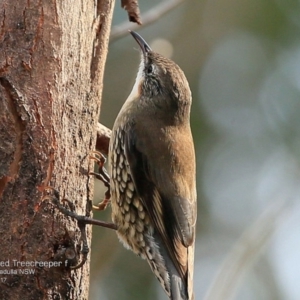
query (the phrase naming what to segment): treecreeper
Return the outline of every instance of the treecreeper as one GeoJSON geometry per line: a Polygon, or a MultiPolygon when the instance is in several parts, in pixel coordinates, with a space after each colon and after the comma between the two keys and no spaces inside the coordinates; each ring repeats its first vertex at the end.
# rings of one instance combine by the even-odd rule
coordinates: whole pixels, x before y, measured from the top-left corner
{"type": "Polygon", "coordinates": [[[114,124],[109,149],[112,219],[117,227],[117,235],[125,246],[141,257],[146,259],[152,271],[158,279],[169,298],[173,300],[194,300],[193,285],[194,253],[196,219],[197,211],[196,202],[195,157],[193,141],[190,126],[190,114],[192,99],[188,82],[182,70],[171,60],[153,51],[141,36],[134,32],[130,32],[141,48],[141,61],[134,86],[118,115],[114,124]]]}

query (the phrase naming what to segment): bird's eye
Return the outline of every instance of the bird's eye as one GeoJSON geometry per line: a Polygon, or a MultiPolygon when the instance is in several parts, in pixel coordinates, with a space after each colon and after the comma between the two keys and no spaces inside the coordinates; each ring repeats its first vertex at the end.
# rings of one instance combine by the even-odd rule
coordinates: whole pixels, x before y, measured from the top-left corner
{"type": "Polygon", "coordinates": [[[146,72],[147,70],[147,74],[151,74],[153,71],[153,66],[150,64],[147,68],[146,72]]]}

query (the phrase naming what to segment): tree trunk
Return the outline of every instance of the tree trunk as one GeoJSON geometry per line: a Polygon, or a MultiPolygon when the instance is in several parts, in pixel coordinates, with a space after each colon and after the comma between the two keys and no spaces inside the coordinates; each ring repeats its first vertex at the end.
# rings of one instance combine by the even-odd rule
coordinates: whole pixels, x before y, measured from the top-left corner
{"type": "MultiPolygon", "coordinates": [[[[72,0],[62,0],[58,1],[2,0],[0,4],[0,227],[1,247],[0,270],[0,299],[88,299],[89,261],[81,268],[72,272],[69,267],[80,261],[80,234],[76,222],[60,214],[48,200],[42,201],[44,187],[51,186],[58,190],[61,198],[67,198],[73,202],[77,213],[82,214],[89,214],[93,195],[92,186],[93,179],[88,177],[89,171],[94,168],[89,156],[95,145],[96,129],[100,108],[103,74],[107,51],[114,0],[108,0],[72,0]],[[68,253],[76,253],[75,258],[70,261],[68,253]]],[[[89,228],[88,236],[90,240],[91,232],[89,228]]]]}

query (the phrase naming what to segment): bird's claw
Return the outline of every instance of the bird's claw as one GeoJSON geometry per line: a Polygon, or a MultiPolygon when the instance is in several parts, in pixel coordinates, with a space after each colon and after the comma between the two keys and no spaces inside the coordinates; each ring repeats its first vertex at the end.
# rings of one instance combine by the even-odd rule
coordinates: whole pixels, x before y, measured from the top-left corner
{"type": "Polygon", "coordinates": [[[105,193],[105,199],[97,205],[93,205],[93,209],[98,210],[105,210],[108,205],[110,202],[111,195],[110,190],[110,178],[105,168],[104,167],[106,160],[104,156],[101,152],[97,151],[95,151],[91,152],[95,155],[90,155],[90,159],[96,160],[95,161],[98,167],[98,172],[91,172],[88,174],[95,176],[97,179],[102,181],[107,189],[105,193]]]}

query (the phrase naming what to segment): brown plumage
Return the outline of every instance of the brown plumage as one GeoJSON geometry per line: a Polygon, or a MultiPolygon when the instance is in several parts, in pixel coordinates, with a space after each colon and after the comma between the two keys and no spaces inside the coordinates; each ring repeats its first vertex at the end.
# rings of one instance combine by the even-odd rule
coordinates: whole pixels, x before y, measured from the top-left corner
{"type": "Polygon", "coordinates": [[[181,69],[172,61],[152,51],[148,44],[136,33],[131,33],[142,49],[142,59],[136,81],[132,91],[123,106],[115,122],[112,133],[109,155],[111,168],[112,214],[113,221],[118,227],[118,236],[125,246],[147,260],[152,270],[162,285],[171,300],[193,300],[193,275],[196,209],[195,163],[194,146],[189,123],[191,102],[191,94],[188,83],[181,69]]]}

